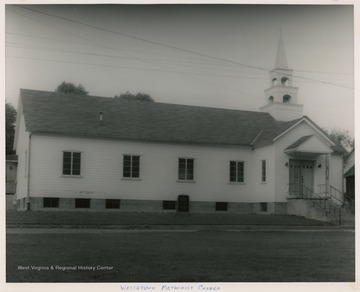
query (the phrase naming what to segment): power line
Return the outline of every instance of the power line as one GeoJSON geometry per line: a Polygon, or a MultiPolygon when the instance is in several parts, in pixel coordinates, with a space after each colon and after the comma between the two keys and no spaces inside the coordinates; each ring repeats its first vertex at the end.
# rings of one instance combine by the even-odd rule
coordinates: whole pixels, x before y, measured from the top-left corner
{"type": "MultiPolygon", "coordinates": [[[[59,49],[50,48],[38,46],[29,45],[20,43],[7,42],[5,47],[19,48],[23,48],[33,50],[37,50],[55,52],[62,52],[76,54],[91,56],[111,58],[122,59],[134,59],[134,57],[126,57],[118,55],[114,55],[97,53],[82,52],[73,50],[59,49]]],[[[147,60],[145,61],[156,62],[157,66],[159,62],[167,64],[178,63],[187,67],[194,67],[200,69],[207,69],[214,66],[219,67],[215,64],[206,64],[202,63],[190,62],[191,61],[185,62],[176,60],[172,60],[156,58],[141,58],[142,61],[147,60]],[[206,66],[202,68],[202,66],[206,66]]],[[[251,72],[236,71],[230,70],[232,71],[226,70],[226,71],[234,73],[249,73],[251,72]]],[[[230,77],[236,77],[239,75],[227,75],[230,77]]],[[[264,78],[258,78],[261,79],[266,79],[264,78]]],[[[219,70],[224,70],[223,68],[219,70]]],[[[215,76],[220,76],[219,74],[215,76]]],[[[217,71],[220,69],[216,69],[217,71]]],[[[252,78],[255,79],[257,78],[252,78]]]]}
{"type": "MultiPolygon", "coordinates": [[[[196,78],[188,73],[182,72],[174,72],[173,70],[173,73],[175,73],[197,80],[221,87],[230,89],[247,95],[252,96],[251,94],[245,93],[235,89],[227,87],[223,85],[216,84],[216,83],[203,80],[199,78],[196,78]]],[[[64,32],[85,40],[92,43],[98,44],[92,40],[87,40],[87,39],[68,32],[64,30],[60,29],[55,26],[51,25],[49,25],[49,26],[64,32]]],[[[132,56],[133,60],[134,59],[140,60],[147,63],[153,64],[153,62],[140,58],[134,57],[132,56]]],[[[99,45],[102,47],[115,50],[117,51],[117,49],[110,47],[102,45],[99,45]]],[[[101,66],[103,65],[93,64],[96,66],[101,66]]],[[[45,24],[37,19],[34,20],[37,21],[38,21],[45,24]]],[[[196,73],[190,72],[190,74],[194,74],[196,73]]],[[[130,54],[126,54],[126,55],[131,56],[130,54]]],[[[60,61],[53,61],[56,62],[62,62],[60,61]]],[[[157,64],[159,67],[163,67],[161,66],[160,66],[157,64]]],[[[167,72],[163,70],[161,70],[164,72],[167,72]]],[[[166,70],[169,72],[172,72],[170,71],[166,70]]],[[[29,17],[32,19],[34,18],[29,17]]],[[[49,24],[44,23],[47,25],[49,24]]]]}
{"type": "MultiPolygon", "coordinates": [[[[49,40],[64,43],[64,42],[69,43],[78,44],[78,45],[94,47],[105,47],[99,44],[88,44],[66,40],[57,39],[53,38],[39,36],[20,33],[11,32],[9,31],[5,31],[6,34],[16,35],[23,36],[31,38],[35,38],[49,40]]],[[[353,73],[337,72],[320,71],[316,70],[307,70],[297,69],[295,68],[292,70],[300,72],[312,73],[316,74],[318,73],[322,74],[341,75],[349,75],[353,76],[354,74],[353,73]]],[[[185,58],[187,59],[184,59],[189,61],[179,60],[167,60],[168,62],[181,63],[185,62],[192,63],[196,63],[194,59],[185,58]]],[[[226,66],[235,65],[233,64],[226,64],[214,63],[211,64],[207,63],[203,63],[206,61],[197,63],[201,64],[205,64],[221,66],[226,66]]],[[[110,48],[114,50],[118,50],[122,51],[124,50],[119,48],[109,47],[108,46],[105,48],[110,48]]],[[[160,60],[165,60],[163,59],[151,59],[155,61],[160,60]]],[[[148,53],[146,54],[155,55],[160,55],[158,54],[148,53]]],[[[165,54],[161,54],[162,57],[165,54]]],[[[123,51],[128,51],[129,50],[125,50],[123,51]]],[[[175,56],[171,56],[169,57],[173,57],[175,56]]]]}
{"type": "MultiPolygon", "coordinates": [[[[118,48],[114,48],[109,46],[103,45],[105,44],[100,44],[91,39],[91,40],[88,39],[81,36],[79,36],[73,33],[71,33],[63,29],[58,28],[57,26],[51,25],[45,22],[41,21],[37,18],[34,18],[27,15],[23,15],[22,13],[17,13],[19,12],[11,11],[14,13],[19,14],[23,16],[27,17],[35,21],[37,21],[41,23],[61,31],[63,32],[71,35],[84,40],[90,43],[96,44],[96,46],[99,46],[108,49],[114,50],[118,52],[119,50],[118,48]]],[[[153,62],[146,59],[145,58],[137,57],[127,53],[122,53],[136,60],[138,60],[149,63],[153,63],[153,62]]],[[[51,15],[52,17],[56,17],[56,15],[51,15]]],[[[193,65],[194,63],[193,59],[191,62],[193,65]]],[[[24,8],[20,6],[18,6],[21,8],[24,8]]],[[[41,11],[37,11],[40,13],[41,13],[41,11]]],[[[190,60],[191,60],[191,59],[187,59],[190,60]]]]}
{"type": "MultiPolygon", "coordinates": [[[[246,64],[224,58],[212,56],[207,54],[166,44],[155,41],[145,39],[121,32],[116,31],[100,27],[68,18],[56,15],[27,7],[21,5],[17,5],[17,7],[31,11],[48,16],[56,18],[73,23],[89,27],[97,30],[119,35],[136,40],[148,43],[155,45],[172,49],[184,52],[189,53],[208,58],[220,61],[227,62],[241,66],[247,67],[253,69],[269,72],[264,67],[260,67],[246,64]]],[[[353,87],[344,86],[342,85],[329,82],[301,76],[289,74],[284,74],[286,75],[321,83],[351,89],[353,89],[353,87]]]]}
{"type": "MultiPolygon", "coordinates": [[[[109,65],[92,63],[82,62],[63,60],[48,59],[32,57],[17,56],[13,56],[9,55],[5,57],[13,58],[44,61],[49,62],[76,64],[77,64],[93,66],[97,66],[115,68],[131,69],[136,70],[150,71],[159,72],[172,73],[196,75],[208,76],[219,77],[225,77],[236,78],[247,79],[268,80],[264,78],[249,77],[234,75],[229,75],[211,74],[207,73],[187,72],[180,71],[161,69],[146,68],[140,67],[125,66],[115,65],[109,65]]],[[[216,84],[212,82],[208,83],[214,84],[216,84]]],[[[206,82],[208,81],[200,80],[206,82]]]]}
{"type": "Polygon", "coordinates": [[[48,13],[42,11],[19,5],[16,6],[18,7],[32,11],[38,13],[64,20],[70,22],[78,24],[89,27],[94,29],[127,37],[136,40],[167,48],[174,49],[180,51],[197,55],[208,58],[214,59],[220,61],[228,62],[253,69],[261,70],[263,71],[266,69],[251,65],[245,64],[231,60],[219,57],[216,57],[199,52],[170,45],[158,42],[145,39],[124,33],[100,27],[68,18],[48,13]]]}

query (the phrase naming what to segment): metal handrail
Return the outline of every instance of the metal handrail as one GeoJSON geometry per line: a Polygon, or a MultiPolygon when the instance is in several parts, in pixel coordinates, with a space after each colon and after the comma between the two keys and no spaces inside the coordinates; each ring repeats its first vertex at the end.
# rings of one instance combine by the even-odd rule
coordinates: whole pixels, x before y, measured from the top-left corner
{"type": "MultiPolygon", "coordinates": [[[[349,209],[350,210],[354,213],[355,209],[355,202],[353,198],[347,195],[334,187],[330,185],[330,189],[329,196],[333,201],[337,202],[345,208],[349,209]]],[[[327,194],[326,188],[326,184],[319,184],[318,186],[319,190],[319,194],[327,194]]]]}
{"type": "Polygon", "coordinates": [[[325,197],[320,195],[316,193],[311,189],[303,185],[297,185],[293,183],[289,183],[289,195],[294,197],[308,199],[312,201],[313,206],[317,206],[324,210],[326,216],[331,216],[339,219],[339,224],[341,224],[342,216],[342,207],[349,207],[354,213],[354,200],[348,196],[344,195],[334,187],[330,186],[330,190],[329,195],[325,197]],[[347,206],[344,205],[344,201],[338,198],[342,194],[344,199],[349,198],[347,206]],[[340,204],[336,204],[335,201],[341,202],[340,204]]]}
{"type": "Polygon", "coordinates": [[[347,208],[353,212],[356,210],[354,210],[355,204],[354,199],[347,195],[343,193],[334,187],[332,186],[330,186],[330,197],[340,202],[343,207],[347,208]]]}
{"type": "Polygon", "coordinates": [[[326,216],[331,215],[334,217],[338,216],[340,224],[341,224],[341,207],[339,206],[333,205],[329,199],[318,195],[314,191],[307,187],[303,185],[302,186],[302,197],[304,197],[312,200],[313,206],[318,206],[324,210],[326,215],[326,216]]]}

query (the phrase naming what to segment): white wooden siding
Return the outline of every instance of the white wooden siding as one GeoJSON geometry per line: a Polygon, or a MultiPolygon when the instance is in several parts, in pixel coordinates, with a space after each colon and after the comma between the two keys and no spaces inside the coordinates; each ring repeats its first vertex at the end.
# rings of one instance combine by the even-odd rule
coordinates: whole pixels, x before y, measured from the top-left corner
{"type": "Polygon", "coordinates": [[[179,194],[188,194],[191,200],[196,201],[260,202],[272,201],[273,197],[273,182],[274,174],[272,169],[273,161],[268,150],[264,149],[254,151],[248,148],[201,146],[154,143],[146,143],[123,141],[74,138],[65,137],[32,135],[32,177],[30,186],[32,196],[41,197],[116,198],[124,199],[163,200],[175,200],[179,194]],[[62,177],[62,167],[63,151],[82,151],[81,162],[81,177],[62,177]],[[140,155],[140,180],[122,179],[123,154],[129,154],[140,155]],[[189,157],[194,158],[194,182],[178,182],[178,157],[189,157]],[[244,161],[244,183],[234,184],[229,183],[229,160],[244,161]],[[267,159],[267,184],[261,184],[261,159],[267,159]]]}
{"type": "Polygon", "coordinates": [[[275,170],[274,149],[273,145],[265,147],[259,148],[254,150],[254,167],[255,165],[254,174],[254,194],[256,194],[261,198],[262,198],[264,202],[275,202],[275,181],[276,175],[275,170]],[[266,160],[266,180],[264,183],[262,180],[262,160],[266,160]]]}
{"type": "Polygon", "coordinates": [[[19,112],[20,116],[18,126],[18,135],[16,147],[16,153],[18,156],[17,179],[16,177],[17,184],[16,187],[16,198],[19,199],[27,197],[28,187],[28,168],[29,148],[28,150],[29,144],[29,132],[25,132],[25,127],[24,116],[20,107],[19,112]]]}
{"type": "Polygon", "coordinates": [[[337,155],[331,155],[330,162],[330,185],[334,187],[338,190],[342,192],[343,192],[343,186],[344,188],[343,181],[343,161],[341,156],[337,155]]]}

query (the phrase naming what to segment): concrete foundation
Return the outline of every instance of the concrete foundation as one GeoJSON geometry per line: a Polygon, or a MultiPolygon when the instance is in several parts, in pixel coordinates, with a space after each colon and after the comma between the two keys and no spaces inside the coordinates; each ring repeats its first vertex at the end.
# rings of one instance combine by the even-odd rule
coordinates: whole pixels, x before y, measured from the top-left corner
{"type": "MultiPolygon", "coordinates": [[[[126,200],[120,199],[120,208],[106,208],[106,199],[91,199],[90,204],[90,208],[75,208],[75,198],[59,198],[59,202],[58,207],[44,207],[43,204],[44,198],[40,197],[30,197],[30,210],[43,211],[95,211],[118,212],[151,212],[172,213],[176,213],[176,208],[173,210],[167,210],[163,209],[163,201],[157,200],[126,200]]],[[[226,211],[216,211],[216,202],[209,202],[191,201],[190,197],[189,207],[191,213],[225,213],[248,214],[279,214],[283,215],[287,214],[287,203],[276,203],[272,202],[262,203],[248,203],[228,202],[228,207],[226,211]]],[[[29,206],[27,197],[17,201],[17,210],[27,210],[29,206]]]]}
{"type": "Polygon", "coordinates": [[[240,203],[230,202],[228,208],[228,212],[231,213],[248,214],[252,214],[254,209],[254,204],[256,203],[240,203]]]}
{"type": "Polygon", "coordinates": [[[313,206],[313,204],[311,200],[305,199],[288,199],[287,208],[287,214],[289,215],[302,216],[307,218],[310,219],[328,222],[331,221],[331,218],[327,217],[325,211],[319,209],[313,206]]]}

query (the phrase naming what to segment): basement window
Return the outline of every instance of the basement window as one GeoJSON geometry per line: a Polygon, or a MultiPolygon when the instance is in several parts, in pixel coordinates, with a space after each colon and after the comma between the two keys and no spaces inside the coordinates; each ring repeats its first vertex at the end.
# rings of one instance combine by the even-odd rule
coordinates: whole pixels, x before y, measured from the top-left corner
{"type": "Polygon", "coordinates": [[[58,208],[59,206],[59,198],[43,198],[43,207],[46,208],[58,208]]]}
{"type": "Polygon", "coordinates": [[[106,199],[106,209],[120,209],[120,199],[106,199]]]}
{"type": "Polygon", "coordinates": [[[215,205],[215,211],[228,211],[228,202],[216,202],[215,205]]]}
{"type": "Polygon", "coordinates": [[[267,212],[268,206],[269,205],[265,202],[261,203],[260,204],[260,211],[263,212],[267,212]]]}
{"type": "Polygon", "coordinates": [[[163,210],[176,210],[176,201],[163,201],[163,210]]]}
{"type": "Polygon", "coordinates": [[[75,201],[75,208],[90,208],[90,199],[88,199],[76,198],[75,201]]]}

